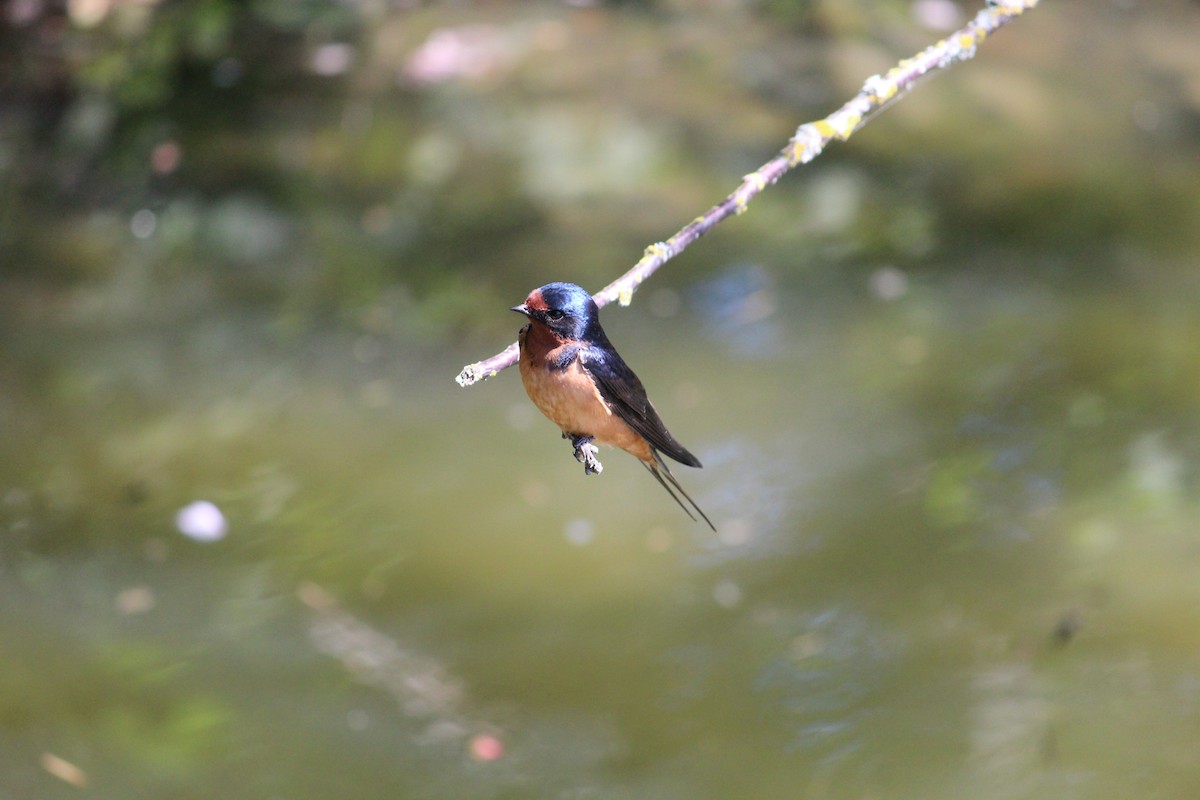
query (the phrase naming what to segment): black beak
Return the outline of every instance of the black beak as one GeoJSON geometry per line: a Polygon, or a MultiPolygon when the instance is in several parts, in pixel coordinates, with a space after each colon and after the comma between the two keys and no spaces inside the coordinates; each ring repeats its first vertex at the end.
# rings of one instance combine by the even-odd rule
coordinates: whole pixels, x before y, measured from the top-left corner
{"type": "Polygon", "coordinates": [[[511,308],[510,310],[520,313],[529,317],[530,313],[528,307],[524,304],[520,304],[511,308]]]}

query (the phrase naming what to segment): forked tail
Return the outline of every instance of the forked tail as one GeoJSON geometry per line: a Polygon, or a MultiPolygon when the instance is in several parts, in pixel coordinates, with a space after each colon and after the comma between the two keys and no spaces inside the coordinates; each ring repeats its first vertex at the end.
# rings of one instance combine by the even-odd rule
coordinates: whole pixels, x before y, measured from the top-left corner
{"type": "Polygon", "coordinates": [[[641,461],[647,469],[693,521],[697,518],[688,507],[672,489],[672,487],[681,495],[710,527],[716,533],[715,527],[708,517],[683,488],[656,450],[652,450],[655,462],[641,461]]]}

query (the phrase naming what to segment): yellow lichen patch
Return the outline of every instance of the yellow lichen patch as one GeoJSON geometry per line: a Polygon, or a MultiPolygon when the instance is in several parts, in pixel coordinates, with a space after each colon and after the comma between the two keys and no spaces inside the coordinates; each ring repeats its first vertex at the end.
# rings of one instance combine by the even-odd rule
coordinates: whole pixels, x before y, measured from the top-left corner
{"type": "Polygon", "coordinates": [[[836,130],[832,124],[827,119],[823,119],[811,124],[823,139],[828,139],[834,137],[836,134],[836,130]]]}
{"type": "Polygon", "coordinates": [[[619,291],[617,299],[620,306],[625,307],[629,306],[632,300],[633,292],[633,286],[623,286],[619,291]]]}
{"type": "Polygon", "coordinates": [[[861,114],[851,113],[843,116],[841,120],[841,124],[838,131],[838,137],[843,141],[849,138],[853,133],[861,121],[861,114]]]}
{"type": "Polygon", "coordinates": [[[896,94],[898,89],[894,81],[890,81],[882,75],[873,75],[864,82],[863,89],[863,93],[869,96],[873,105],[877,105],[888,100],[896,94]]]}
{"type": "Polygon", "coordinates": [[[808,163],[820,154],[825,144],[832,136],[832,131],[829,127],[827,121],[823,121],[829,133],[823,135],[817,123],[807,123],[799,127],[789,144],[788,152],[791,167],[801,163],[808,163]]]}
{"type": "Polygon", "coordinates": [[[810,122],[800,126],[789,142],[788,150],[795,163],[801,163],[810,160],[813,156],[812,150],[819,152],[822,145],[821,136],[810,122]]]}
{"type": "Polygon", "coordinates": [[[805,149],[805,145],[801,142],[793,140],[789,144],[787,151],[787,158],[789,167],[793,167],[803,162],[805,149]]]}
{"type": "Polygon", "coordinates": [[[748,191],[751,187],[756,194],[766,188],[767,184],[766,178],[756,171],[742,177],[745,184],[749,184],[749,187],[745,187],[748,191]]]}

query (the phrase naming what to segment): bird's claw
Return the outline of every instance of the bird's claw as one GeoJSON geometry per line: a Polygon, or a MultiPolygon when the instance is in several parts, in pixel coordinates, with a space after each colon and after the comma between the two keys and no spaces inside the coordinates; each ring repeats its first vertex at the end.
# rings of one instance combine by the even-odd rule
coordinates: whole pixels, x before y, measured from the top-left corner
{"type": "Polygon", "coordinates": [[[576,460],[583,464],[585,469],[585,475],[598,474],[602,472],[603,466],[597,457],[598,447],[592,443],[592,437],[584,435],[570,437],[576,460]]]}

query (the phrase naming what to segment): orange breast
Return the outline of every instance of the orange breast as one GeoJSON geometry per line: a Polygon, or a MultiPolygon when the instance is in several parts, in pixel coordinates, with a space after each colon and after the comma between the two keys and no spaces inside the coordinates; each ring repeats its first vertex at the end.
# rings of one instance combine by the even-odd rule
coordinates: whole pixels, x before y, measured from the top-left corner
{"type": "Polygon", "coordinates": [[[592,436],[597,443],[621,448],[644,461],[653,461],[653,456],[648,443],[618,416],[614,414],[577,358],[564,369],[554,370],[550,368],[569,344],[556,340],[547,330],[545,335],[538,331],[539,325],[533,324],[530,331],[522,334],[519,368],[527,393],[536,406],[566,434],[592,436]]]}

